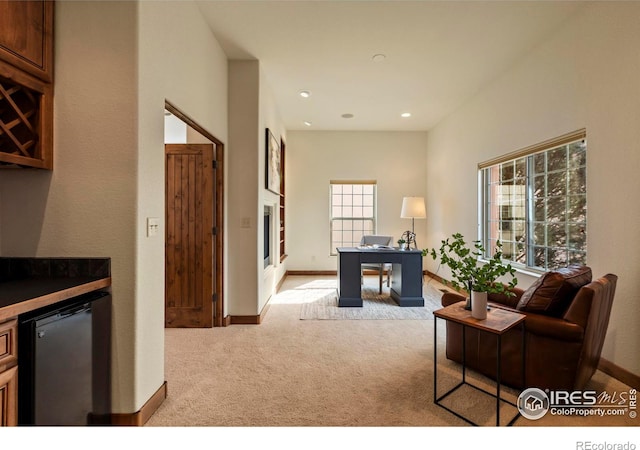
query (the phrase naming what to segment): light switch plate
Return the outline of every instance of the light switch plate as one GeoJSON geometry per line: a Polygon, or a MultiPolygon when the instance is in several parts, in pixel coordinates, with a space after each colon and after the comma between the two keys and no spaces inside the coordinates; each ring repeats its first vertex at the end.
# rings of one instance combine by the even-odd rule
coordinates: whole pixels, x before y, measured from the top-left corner
{"type": "Polygon", "coordinates": [[[147,237],[152,237],[158,235],[159,229],[159,218],[156,218],[151,217],[147,218],[147,237]]]}

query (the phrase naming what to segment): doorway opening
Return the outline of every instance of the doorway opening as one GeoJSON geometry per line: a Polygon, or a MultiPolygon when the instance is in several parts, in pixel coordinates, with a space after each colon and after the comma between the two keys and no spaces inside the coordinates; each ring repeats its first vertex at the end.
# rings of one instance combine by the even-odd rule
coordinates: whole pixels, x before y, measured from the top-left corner
{"type": "Polygon", "coordinates": [[[195,327],[202,328],[224,326],[223,290],[224,208],[224,144],[167,100],[165,106],[165,218],[166,222],[165,245],[165,327],[195,327]]]}

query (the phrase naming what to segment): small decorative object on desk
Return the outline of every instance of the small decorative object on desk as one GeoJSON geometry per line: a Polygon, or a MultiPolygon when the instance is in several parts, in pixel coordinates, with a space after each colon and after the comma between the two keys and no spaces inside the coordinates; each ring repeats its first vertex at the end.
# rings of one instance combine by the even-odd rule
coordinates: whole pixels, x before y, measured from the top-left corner
{"type": "Polygon", "coordinates": [[[397,242],[400,250],[405,250],[407,246],[407,244],[405,240],[403,239],[399,239],[397,242]]]}
{"type": "Polygon", "coordinates": [[[452,281],[443,280],[445,284],[453,286],[457,290],[467,289],[471,297],[467,302],[467,309],[471,309],[473,318],[486,319],[487,313],[487,298],[489,293],[501,293],[509,296],[514,295],[509,289],[514,288],[517,284],[517,278],[515,278],[515,269],[509,264],[504,264],[502,260],[502,244],[498,241],[491,257],[489,258],[484,247],[480,241],[473,241],[473,249],[469,248],[463,237],[460,233],[455,233],[452,237],[442,241],[439,250],[433,249],[423,249],[422,256],[431,255],[434,260],[439,257],[441,264],[448,266],[451,272],[452,281]],[[511,276],[511,280],[506,285],[500,282],[495,282],[498,278],[507,274],[511,276]],[[482,262],[479,258],[485,258],[482,262]]]}

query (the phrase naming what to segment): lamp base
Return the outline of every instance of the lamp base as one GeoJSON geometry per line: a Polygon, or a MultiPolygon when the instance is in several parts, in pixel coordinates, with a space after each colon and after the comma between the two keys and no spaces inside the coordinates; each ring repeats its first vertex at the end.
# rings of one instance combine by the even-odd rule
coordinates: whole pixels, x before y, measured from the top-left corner
{"type": "Polygon", "coordinates": [[[417,243],[415,238],[416,236],[414,232],[409,230],[406,230],[402,235],[402,240],[403,238],[406,242],[407,249],[411,249],[413,244],[413,248],[417,250],[417,243]]]}

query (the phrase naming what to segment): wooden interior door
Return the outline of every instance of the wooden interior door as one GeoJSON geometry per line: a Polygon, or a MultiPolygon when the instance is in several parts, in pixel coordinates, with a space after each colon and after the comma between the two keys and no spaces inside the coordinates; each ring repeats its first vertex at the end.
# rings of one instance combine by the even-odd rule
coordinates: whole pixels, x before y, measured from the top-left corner
{"type": "Polygon", "coordinates": [[[216,301],[214,279],[216,255],[213,241],[214,225],[215,174],[215,144],[165,144],[166,164],[166,214],[165,275],[165,327],[212,327],[214,318],[213,302],[216,301]]]}

